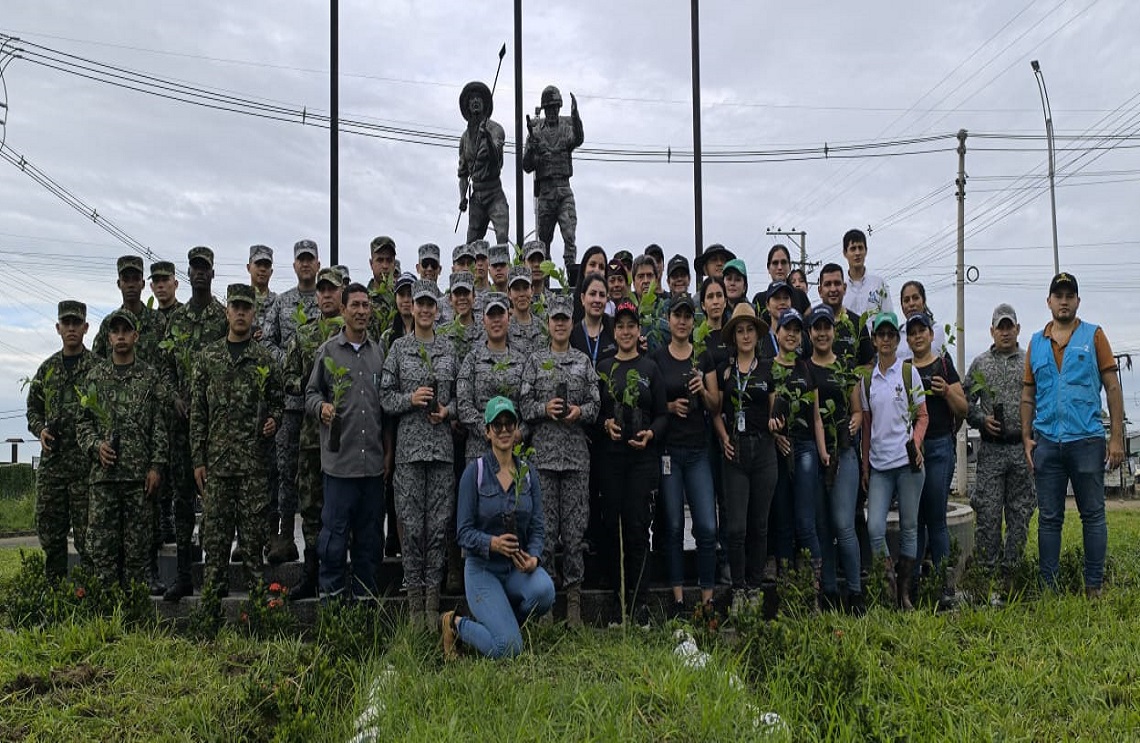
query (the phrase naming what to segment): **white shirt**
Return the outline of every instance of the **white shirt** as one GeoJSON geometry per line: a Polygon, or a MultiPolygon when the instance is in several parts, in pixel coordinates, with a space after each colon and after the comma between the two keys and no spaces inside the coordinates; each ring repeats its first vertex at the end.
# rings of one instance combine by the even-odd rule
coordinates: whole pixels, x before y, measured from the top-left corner
{"type": "Polygon", "coordinates": [[[859,316],[870,309],[874,313],[882,311],[893,311],[893,305],[886,282],[879,276],[866,272],[861,280],[856,280],[848,273],[846,279],[848,284],[844,298],[844,307],[859,316]]]}
{"type": "MultiPolygon", "coordinates": [[[[872,367],[870,387],[871,399],[868,405],[865,384],[859,386],[863,409],[871,411],[870,464],[875,469],[881,471],[908,465],[906,443],[911,437],[908,427],[909,414],[902,374],[903,359],[897,358],[894,364],[884,373],[877,362],[872,367]]],[[[911,364],[911,402],[916,406],[923,403],[924,397],[922,380],[917,370],[911,364]]]]}

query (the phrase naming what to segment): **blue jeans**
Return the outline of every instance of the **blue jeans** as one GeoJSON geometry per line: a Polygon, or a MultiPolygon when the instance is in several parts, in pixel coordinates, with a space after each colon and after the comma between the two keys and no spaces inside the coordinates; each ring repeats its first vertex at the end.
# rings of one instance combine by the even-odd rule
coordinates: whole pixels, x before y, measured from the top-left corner
{"type": "Polygon", "coordinates": [[[791,484],[793,496],[794,528],[797,547],[808,550],[813,560],[821,558],[820,545],[816,526],[816,505],[822,484],[818,448],[814,440],[793,440],[795,469],[791,484]]]}
{"type": "Polygon", "coordinates": [[[697,546],[698,585],[703,589],[713,589],[715,580],[717,527],[716,502],[708,450],[704,448],[690,448],[668,447],[663,455],[669,457],[670,474],[662,474],[660,488],[665,524],[665,540],[670,586],[683,585],[683,549],[684,503],[687,496],[692,522],[692,533],[697,546]]]}
{"type": "Polygon", "coordinates": [[[860,550],[855,528],[855,516],[859,485],[859,463],[854,447],[849,447],[838,452],[838,468],[834,484],[829,491],[823,486],[822,477],[817,493],[816,510],[816,526],[822,553],[822,588],[825,593],[837,593],[836,556],[843,569],[848,594],[861,592],[860,573],[861,569],[860,550]]]}
{"type": "Polygon", "coordinates": [[[886,543],[886,526],[887,516],[892,497],[897,493],[899,507],[900,557],[915,558],[917,546],[917,522],[918,508],[924,481],[924,471],[912,472],[908,464],[885,470],[871,469],[868,486],[868,529],[872,554],[889,555],[886,543]]]}
{"type": "Polygon", "coordinates": [[[493,658],[512,657],[520,653],[523,645],[520,628],[529,618],[542,616],[550,611],[555,599],[555,591],[552,579],[541,566],[531,573],[525,573],[516,569],[502,556],[495,555],[489,561],[477,556],[468,555],[465,561],[465,591],[467,602],[474,618],[461,618],[458,624],[458,632],[461,640],[479,651],[482,655],[493,658]]]}
{"type": "Polygon", "coordinates": [[[1067,484],[1071,482],[1082,524],[1084,555],[1084,578],[1086,587],[1096,588],[1102,585],[1107,545],[1107,528],[1105,518],[1104,469],[1106,441],[1099,437],[1058,444],[1038,435],[1033,459],[1039,509],[1039,554],[1041,578],[1047,586],[1055,587],[1061,547],[1061,533],[1064,520],[1067,484]]]}
{"type": "Polygon", "coordinates": [[[920,499],[918,519],[918,537],[916,555],[919,559],[923,558],[927,542],[929,542],[933,565],[937,568],[950,555],[950,540],[946,517],[949,490],[956,462],[956,437],[951,435],[924,440],[924,466],[926,473],[920,499]]]}
{"type": "Polygon", "coordinates": [[[335,477],[325,474],[323,478],[324,503],[321,515],[321,527],[316,548],[320,559],[319,582],[321,595],[335,596],[345,589],[346,558],[349,548],[349,532],[352,538],[351,552],[354,578],[352,592],[355,596],[371,596],[377,594],[376,576],[382,548],[380,522],[384,509],[385,486],[382,476],[354,478],[335,477]]]}

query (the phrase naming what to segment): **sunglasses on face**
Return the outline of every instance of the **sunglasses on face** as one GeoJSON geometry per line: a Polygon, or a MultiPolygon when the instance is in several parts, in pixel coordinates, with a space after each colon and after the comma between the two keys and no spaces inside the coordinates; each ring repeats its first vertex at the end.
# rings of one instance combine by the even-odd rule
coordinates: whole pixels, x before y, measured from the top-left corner
{"type": "Polygon", "coordinates": [[[493,432],[497,434],[512,432],[514,432],[517,426],[517,422],[514,420],[495,420],[490,424],[493,432]]]}

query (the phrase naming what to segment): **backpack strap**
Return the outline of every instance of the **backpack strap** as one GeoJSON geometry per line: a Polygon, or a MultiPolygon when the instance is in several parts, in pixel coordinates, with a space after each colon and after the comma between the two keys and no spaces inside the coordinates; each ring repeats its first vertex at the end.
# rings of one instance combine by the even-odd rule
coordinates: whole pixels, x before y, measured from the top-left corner
{"type": "Polygon", "coordinates": [[[476,460],[477,468],[477,487],[480,491],[483,480],[483,473],[484,469],[483,464],[483,457],[481,456],[476,460]]]}

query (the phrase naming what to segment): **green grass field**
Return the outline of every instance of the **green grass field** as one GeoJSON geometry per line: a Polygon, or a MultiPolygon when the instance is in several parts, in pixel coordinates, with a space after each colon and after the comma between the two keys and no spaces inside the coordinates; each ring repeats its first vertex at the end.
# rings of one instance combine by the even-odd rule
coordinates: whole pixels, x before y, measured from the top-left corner
{"type": "Polygon", "coordinates": [[[27,532],[34,530],[35,503],[34,494],[30,492],[18,497],[0,497],[0,533],[27,532]]]}
{"type": "MultiPolygon", "coordinates": [[[[734,641],[701,639],[710,656],[702,668],[690,667],[675,654],[670,629],[566,631],[557,624],[528,633],[526,652],[517,660],[493,663],[468,657],[445,665],[432,639],[355,614],[325,617],[313,638],[257,639],[229,626],[211,640],[195,640],[167,628],[139,627],[126,613],[56,622],[43,627],[0,631],[0,741],[11,740],[309,740],[348,741],[362,714],[376,740],[626,741],[767,740],[1129,740],[1140,730],[1140,632],[1140,511],[1109,513],[1112,584],[1099,602],[1068,594],[1012,602],[1004,608],[964,608],[948,613],[917,612],[906,615],[878,608],[862,619],[826,614],[743,625],[734,641]],[[762,716],[771,711],[781,718],[775,725],[762,716]]],[[[20,580],[18,560],[0,550],[0,584],[20,580]]],[[[1080,523],[1073,513],[1066,523],[1066,550],[1079,544],[1080,523]]]]}

